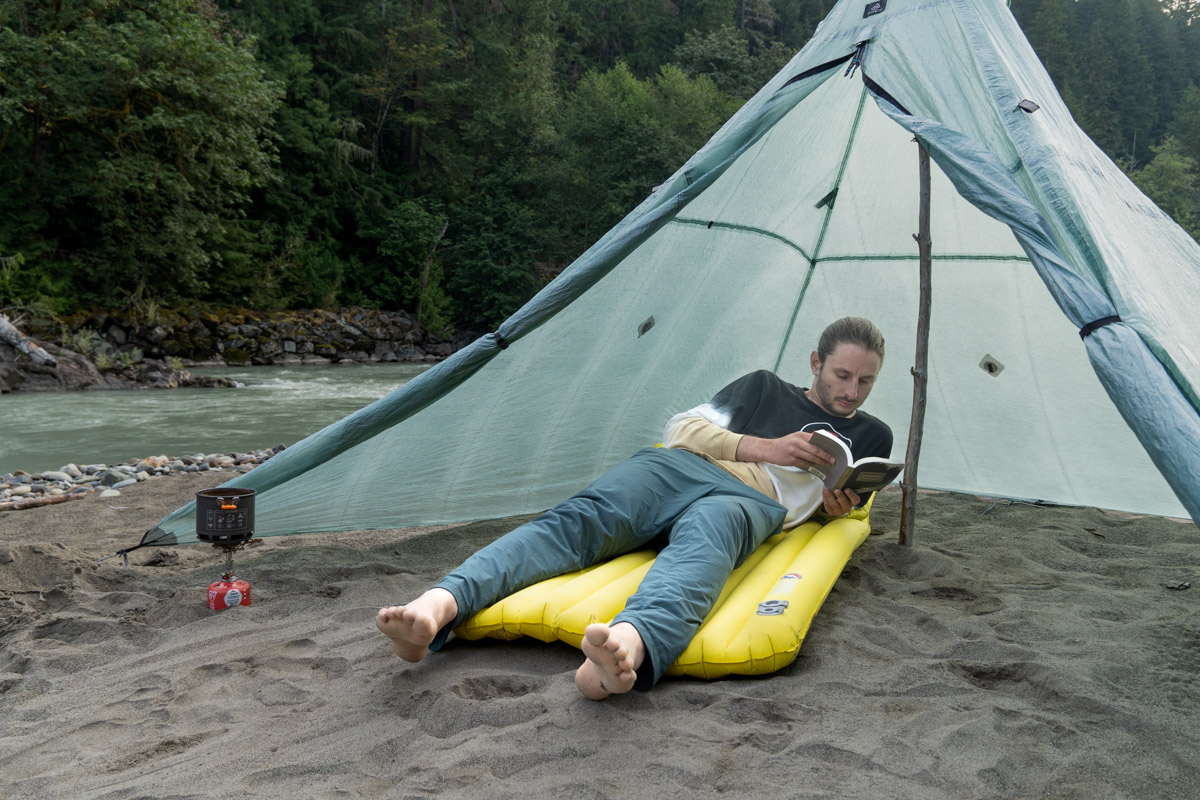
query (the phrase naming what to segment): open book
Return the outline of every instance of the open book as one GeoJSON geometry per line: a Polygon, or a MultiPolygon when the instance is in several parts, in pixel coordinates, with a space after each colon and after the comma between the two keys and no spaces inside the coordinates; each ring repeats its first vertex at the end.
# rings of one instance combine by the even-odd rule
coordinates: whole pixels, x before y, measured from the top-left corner
{"type": "Polygon", "coordinates": [[[848,488],[860,495],[879,490],[893,482],[904,469],[906,463],[877,457],[867,457],[855,462],[850,450],[838,437],[824,430],[818,430],[811,435],[811,442],[825,450],[837,460],[834,464],[806,467],[807,471],[821,479],[828,489],[848,488]]]}

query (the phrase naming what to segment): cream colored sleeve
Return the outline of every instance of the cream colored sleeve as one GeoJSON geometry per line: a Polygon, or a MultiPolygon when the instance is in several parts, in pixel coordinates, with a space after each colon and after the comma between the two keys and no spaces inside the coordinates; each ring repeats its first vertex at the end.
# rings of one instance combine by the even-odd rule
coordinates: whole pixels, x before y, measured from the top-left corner
{"type": "Polygon", "coordinates": [[[682,449],[703,454],[720,461],[736,461],[736,452],[743,435],[734,433],[692,412],[684,412],[673,417],[667,424],[664,434],[664,447],[682,449]]]}
{"type": "Polygon", "coordinates": [[[779,494],[769,473],[762,463],[736,461],[736,452],[743,435],[734,433],[698,414],[694,410],[677,415],[669,421],[664,432],[664,446],[697,453],[737,479],[767,496],[779,500],[779,494]]]}

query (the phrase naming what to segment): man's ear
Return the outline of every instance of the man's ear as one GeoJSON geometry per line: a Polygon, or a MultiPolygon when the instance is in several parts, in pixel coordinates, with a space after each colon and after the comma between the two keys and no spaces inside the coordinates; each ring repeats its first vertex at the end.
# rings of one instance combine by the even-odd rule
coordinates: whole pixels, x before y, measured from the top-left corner
{"type": "Polygon", "coordinates": [[[819,375],[821,364],[818,352],[813,351],[810,356],[810,362],[812,373],[815,376],[819,375]]]}

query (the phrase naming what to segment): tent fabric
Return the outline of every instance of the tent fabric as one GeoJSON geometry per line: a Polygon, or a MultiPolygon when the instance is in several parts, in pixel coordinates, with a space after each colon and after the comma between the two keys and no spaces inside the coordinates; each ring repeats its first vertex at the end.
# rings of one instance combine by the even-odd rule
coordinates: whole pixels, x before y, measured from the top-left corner
{"type": "MultiPolygon", "coordinates": [[[[889,353],[868,405],[905,442],[911,408],[917,289],[917,138],[934,163],[932,196],[933,286],[928,395],[920,474],[922,487],[1200,519],[1200,321],[1200,246],[1141,194],[1077,127],[1005,5],[999,0],[892,0],[885,4],[840,0],[799,55],[723,126],[700,151],[560,276],[497,329],[386,397],[322,430],[226,485],[257,489],[257,535],[428,525],[533,512],[553,505],[638,448],[657,441],[670,414],[707,400],[728,381],[762,367],[807,386],[809,354],[825,324],[841,315],[867,316],[884,331],[889,353]],[[1031,114],[1017,108],[1026,98],[1041,107],[1031,114]]],[[[188,504],[146,534],[143,545],[195,541],[194,507],[188,504]]]]}

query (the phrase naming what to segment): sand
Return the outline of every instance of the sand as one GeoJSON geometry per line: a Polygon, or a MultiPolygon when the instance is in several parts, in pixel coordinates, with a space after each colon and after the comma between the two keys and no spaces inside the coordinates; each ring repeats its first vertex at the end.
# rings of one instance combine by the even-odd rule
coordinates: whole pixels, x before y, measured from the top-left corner
{"type": "Polygon", "coordinates": [[[126,489],[120,495],[0,514],[0,794],[12,798],[388,797],[539,798],[745,797],[764,798],[1183,798],[1200,796],[1200,583],[1185,591],[1167,587],[1199,578],[1200,531],[1190,522],[1112,515],[1092,509],[1011,505],[956,494],[921,494],[916,547],[898,546],[899,493],[878,498],[872,537],[857,551],[814,623],[795,664],[769,677],[717,680],[667,679],[652,691],[595,703],[578,696],[571,679],[580,654],[563,644],[457,641],[413,666],[398,661],[372,625],[378,606],[408,600],[474,549],[508,529],[511,520],[451,528],[281,537],[238,556],[237,573],[252,582],[252,605],[213,613],[206,606],[206,586],[222,572],[222,556],[203,545],[135,551],[131,567],[95,559],[132,544],[161,517],[222,477],[204,473],[155,479],[126,489]]]}

